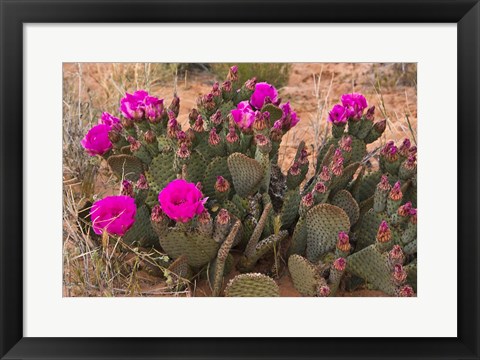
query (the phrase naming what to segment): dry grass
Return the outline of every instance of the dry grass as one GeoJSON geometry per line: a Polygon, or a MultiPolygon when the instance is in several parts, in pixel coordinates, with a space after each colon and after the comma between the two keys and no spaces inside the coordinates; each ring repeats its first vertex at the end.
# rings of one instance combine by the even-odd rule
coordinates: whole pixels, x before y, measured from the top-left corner
{"type": "MultiPolygon", "coordinates": [[[[141,88],[166,97],[166,102],[175,92],[180,96],[182,103],[179,121],[186,127],[186,116],[195,103],[197,96],[208,91],[213,81],[212,73],[199,71],[199,67],[187,67],[174,64],[64,64],[63,116],[64,194],[63,224],[64,296],[193,296],[202,295],[203,290],[197,287],[197,278],[188,282],[183,279],[173,279],[162,265],[162,254],[155,250],[138,249],[111,239],[102,239],[92,233],[78,218],[78,214],[87,201],[118,192],[118,183],[99,159],[89,157],[80,145],[80,141],[90,126],[97,121],[103,111],[118,113],[118,105],[125,92],[130,92],[141,88]],[[172,287],[172,283],[182,283],[182,289],[172,287]]],[[[311,150],[311,164],[315,164],[316,155],[325,142],[330,126],[326,120],[328,109],[337,102],[341,93],[352,91],[364,92],[370,102],[377,105],[377,118],[383,117],[387,119],[388,128],[384,135],[369,147],[368,161],[375,167],[378,149],[389,139],[399,140],[409,136],[416,145],[416,66],[409,64],[305,64],[293,64],[289,82],[280,92],[283,99],[290,101],[302,119],[301,123],[284,137],[280,150],[279,163],[284,171],[290,167],[299,142],[304,139],[311,150]]]]}

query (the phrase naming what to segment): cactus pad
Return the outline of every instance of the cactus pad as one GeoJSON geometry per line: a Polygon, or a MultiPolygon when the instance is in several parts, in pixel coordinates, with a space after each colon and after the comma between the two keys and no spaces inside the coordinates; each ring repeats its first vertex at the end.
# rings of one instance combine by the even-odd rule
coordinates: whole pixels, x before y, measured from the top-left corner
{"type": "Polygon", "coordinates": [[[166,253],[171,257],[175,259],[183,255],[186,255],[188,259],[188,264],[193,267],[200,267],[206,264],[216,256],[219,246],[212,238],[198,233],[188,233],[176,228],[170,228],[168,232],[165,235],[160,237],[160,244],[166,253]]]}
{"type": "Polygon", "coordinates": [[[147,207],[144,205],[137,210],[135,217],[135,222],[131,229],[125,233],[123,237],[123,241],[128,244],[135,244],[142,247],[146,247],[152,245],[158,241],[158,239],[151,225],[150,218],[150,212],[147,207]]]}
{"type": "Polygon", "coordinates": [[[113,155],[108,158],[107,162],[109,166],[112,171],[118,178],[122,179],[124,178],[129,180],[134,181],[138,180],[139,175],[144,171],[143,165],[141,160],[135,156],[127,155],[121,154],[123,155],[113,155]]]}
{"type": "Polygon", "coordinates": [[[146,173],[148,182],[151,189],[152,189],[158,193],[170,182],[177,178],[177,174],[173,166],[174,160],[174,153],[161,153],[152,160],[149,170],[146,173]]]}
{"type": "Polygon", "coordinates": [[[338,233],[341,231],[349,232],[350,228],[350,224],[348,216],[345,211],[338,207],[330,204],[319,204],[310,209],[306,215],[307,235],[307,243],[306,252],[308,260],[315,263],[320,257],[323,254],[334,249],[337,241],[338,233]]]}
{"type": "Polygon", "coordinates": [[[271,104],[267,104],[262,107],[261,112],[266,112],[267,110],[270,114],[270,120],[272,123],[277,120],[281,118],[283,115],[283,111],[279,107],[274,105],[270,103],[271,104]]]}
{"type": "Polygon", "coordinates": [[[370,245],[362,250],[351,255],[347,259],[347,270],[357,276],[362,278],[380,290],[391,296],[395,295],[396,286],[393,284],[391,271],[388,265],[387,253],[381,254],[377,249],[375,245],[370,245]]]}
{"type": "Polygon", "coordinates": [[[228,283],[225,293],[227,297],[279,297],[279,288],[273,279],[265,275],[258,273],[239,274],[228,283]]]}
{"type": "Polygon", "coordinates": [[[288,267],[295,289],[305,296],[315,296],[317,292],[317,288],[319,281],[319,275],[316,267],[312,264],[306,259],[299,255],[294,254],[290,256],[288,260],[288,267]]]}
{"type": "Polygon", "coordinates": [[[349,218],[352,227],[358,220],[360,215],[360,209],[358,204],[350,193],[346,190],[341,190],[336,193],[331,202],[333,206],[334,205],[339,207],[345,211],[349,218]]]}
{"type": "Polygon", "coordinates": [[[291,227],[294,223],[298,216],[298,211],[300,203],[301,197],[300,193],[298,189],[294,189],[288,191],[285,195],[283,205],[280,213],[281,219],[282,228],[287,229],[291,227]]]}
{"type": "Polygon", "coordinates": [[[227,162],[226,158],[222,157],[216,157],[210,162],[205,170],[205,175],[204,179],[202,183],[203,188],[202,189],[203,194],[208,197],[215,197],[215,189],[214,187],[217,180],[217,176],[221,176],[225,178],[228,182],[232,183],[232,178],[230,173],[228,169],[227,162]]]}
{"type": "Polygon", "coordinates": [[[201,154],[197,151],[192,151],[188,163],[186,167],[186,175],[185,180],[195,183],[203,181],[204,177],[205,170],[207,166],[206,162],[201,154]]]}
{"type": "Polygon", "coordinates": [[[258,188],[264,176],[264,170],[262,165],[257,161],[241,153],[234,153],[229,156],[227,161],[229,170],[232,176],[233,184],[235,189],[239,196],[246,197],[253,194],[258,188]]]}

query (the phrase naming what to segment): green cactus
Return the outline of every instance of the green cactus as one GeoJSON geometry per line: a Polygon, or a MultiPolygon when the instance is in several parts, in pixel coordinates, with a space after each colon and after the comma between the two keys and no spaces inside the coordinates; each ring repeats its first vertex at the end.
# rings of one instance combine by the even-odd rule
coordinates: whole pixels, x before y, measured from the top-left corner
{"type": "Polygon", "coordinates": [[[135,222],[132,228],[127,231],[123,237],[123,241],[128,244],[135,244],[136,246],[147,247],[152,245],[156,243],[157,237],[150,223],[150,212],[146,205],[142,205],[137,211],[135,218],[135,222]]]}
{"type": "Polygon", "coordinates": [[[349,217],[350,225],[354,226],[359,219],[360,215],[360,209],[358,204],[350,193],[346,190],[339,190],[332,199],[331,204],[343,209],[348,216],[349,217]]]}
{"type": "Polygon", "coordinates": [[[128,155],[113,155],[107,158],[107,162],[110,168],[115,175],[120,179],[124,178],[128,180],[134,181],[138,180],[139,175],[144,172],[144,167],[141,160],[134,156],[128,155]]]}
{"type": "Polygon", "coordinates": [[[315,296],[317,293],[317,289],[319,282],[320,275],[317,267],[301,256],[296,254],[289,256],[288,263],[288,267],[295,289],[305,296],[315,296]]]}
{"type": "Polygon", "coordinates": [[[306,254],[309,261],[314,262],[318,261],[321,255],[334,249],[337,241],[337,236],[340,231],[344,231],[348,233],[350,228],[350,224],[348,216],[345,211],[338,207],[330,204],[319,204],[310,209],[306,216],[307,238],[306,254]]]}
{"type": "Polygon", "coordinates": [[[173,166],[174,160],[174,155],[171,151],[170,153],[161,153],[154,158],[151,163],[149,169],[146,173],[146,175],[150,188],[158,193],[169,183],[173,180],[177,178],[177,173],[173,166]]]}
{"type": "Polygon", "coordinates": [[[236,193],[241,197],[246,197],[255,193],[258,189],[264,176],[264,168],[259,162],[241,153],[232,153],[227,160],[228,168],[232,176],[233,183],[236,193]]]}
{"type": "Polygon", "coordinates": [[[229,282],[225,291],[225,295],[228,297],[279,297],[280,295],[278,286],[273,279],[265,275],[258,273],[249,273],[247,274],[242,274],[238,275],[229,282]]]}

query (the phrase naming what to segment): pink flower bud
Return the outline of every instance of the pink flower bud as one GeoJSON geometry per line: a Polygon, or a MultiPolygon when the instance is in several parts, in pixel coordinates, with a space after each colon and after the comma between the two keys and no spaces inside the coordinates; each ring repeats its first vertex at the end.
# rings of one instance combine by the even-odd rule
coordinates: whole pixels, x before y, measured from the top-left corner
{"type": "Polygon", "coordinates": [[[314,192],[321,193],[319,194],[323,194],[325,193],[327,189],[326,185],[322,182],[317,182],[314,187],[314,192]]]}
{"type": "Polygon", "coordinates": [[[235,66],[230,67],[229,72],[227,76],[227,80],[231,81],[233,82],[238,80],[238,66],[234,65],[235,66]]]}
{"type": "Polygon", "coordinates": [[[391,190],[391,186],[389,182],[388,177],[387,175],[382,175],[380,183],[377,185],[378,189],[384,192],[390,191],[391,190]]]}
{"type": "Polygon", "coordinates": [[[341,176],[343,173],[343,158],[339,158],[335,163],[333,163],[331,168],[332,172],[335,176],[341,176]]]}
{"type": "Polygon", "coordinates": [[[228,211],[226,209],[222,208],[219,212],[216,218],[218,224],[222,225],[226,225],[230,220],[230,215],[228,211]]]}
{"type": "Polygon", "coordinates": [[[221,176],[217,176],[217,178],[216,182],[214,186],[215,190],[221,193],[222,193],[226,192],[230,190],[230,183],[225,178],[221,176]]]}
{"type": "Polygon", "coordinates": [[[379,121],[375,123],[374,124],[373,128],[377,133],[382,134],[383,134],[386,128],[386,119],[379,121]]]}
{"type": "Polygon", "coordinates": [[[330,294],[330,289],[328,285],[321,285],[318,289],[318,296],[321,297],[328,297],[330,294]]]}
{"type": "Polygon", "coordinates": [[[302,197],[302,203],[306,208],[313,206],[314,202],[314,199],[312,193],[309,193],[302,197]]]}
{"type": "Polygon", "coordinates": [[[151,215],[151,220],[156,223],[158,223],[166,219],[166,215],[163,211],[160,205],[159,206],[158,204],[153,207],[151,215]]]}
{"type": "Polygon", "coordinates": [[[142,174],[140,174],[138,179],[136,183],[136,187],[139,189],[145,190],[149,188],[149,186],[146,177],[142,174]]]}
{"type": "Polygon", "coordinates": [[[340,231],[338,234],[337,248],[341,251],[344,252],[349,252],[351,248],[351,246],[349,242],[349,237],[347,233],[343,231],[340,231]]]}
{"type": "Polygon", "coordinates": [[[123,195],[133,197],[134,195],[134,190],[132,182],[128,180],[124,180],[122,181],[121,190],[121,195],[123,195]]]}
{"type": "Polygon", "coordinates": [[[193,108],[190,112],[188,116],[190,123],[194,123],[197,119],[200,114],[196,108],[193,108]]]}
{"type": "Polygon", "coordinates": [[[221,95],[220,86],[219,88],[219,83],[217,82],[215,82],[212,87],[212,91],[210,92],[214,95],[212,96],[219,96],[221,95]]]}
{"type": "Polygon", "coordinates": [[[327,166],[323,166],[322,169],[322,170],[319,175],[320,180],[325,181],[323,182],[328,182],[331,178],[330,171],[327,166]]]}
{"type": "Polygon", "coordinates": [[[403,197],[403,195],[401,189],[400,181],[397,181],[394,185],[389,194],[389,198],[392,200],[396,201],[400,201],[403,197]]]}
{"type": "Polygon", "coordinates": [[[408,202],[398,208],[398,214],[403,217],[405,217],[410,216],[410,212],[412,208],[412,203],[410,202],[408,202]]]}
{"type": "Polygon", "coordinates": [[[204,124],[203,119],[201,115],[198,115],[197,119],[196,119],[194,124],[192,128],[194,131],[199,133],[204,131],[204,124]]]}
{"type": "Polygon", "coordinates": [[[207,224],[211,221],[211,217],[207,209],[203,209],[205,210],[199,215],[197,219],[202,224],[207,224]]]}
{"type": "Polygon", "coordinates": [[[210,118],[210,119],[215,125],[219,125],[221,124],[223,120],[222,118],[222,114],[220,110],[217,110],[210,118]]]}
{"type": "Polygon", "coordinates": [[[145,132],[144,137],[145,142],[149,143],[150,144],[154,143],[156,139],[154,132],[151,130],[147,130],[149,131],[145,132]]]}
{"type": "Polygon", "coordinates": [[[407,157],[409,154],[409,150],[411,146],[411,143],[409,139],[407,138],[405,138],[402,144],[399,149],[399,152],[401,156],[407,157]]]}
{"type": "Polygon", "coordinates": [[[226,137],[227,142],[232,143],[230,144],[236,143],[239,141],[239,137],[236,131],[234,126],[230,126],[229,128],[229,132],[226,137]]]}
{"type": "Polygon", "coordinates": [[[413,288],[409,285],[405,285],[400,288],[399,288],[397,293],[399,297],[414,297],[415,295],[413,288]]]}
{"type": "Polygon", "coordinates": [[[371,106],[367,111],[365,117],[365,119],[369,121],[373,121],[374,120],[375,106],[371,106]]]}
{"type": "Polygon", "coordinates": [[[391,233],[391,231],[388,224],[385,220],[382,220],[382,221],[377,232],[376,239],[377,241],[381,243],[385,243],[390,241],[392,236],[391,233]]]}
{"type": "Polygon", "coordinates": [[[291,167],[289,171],[290,174],[294,176],[298,176],[301,172],[301,170],[298,162],[295,162],[291,167]]]}
{"type": "Polygon", "coordinates": [[[130,150],[133,152],[137,151],[141,147],[141,143],[137,140],[131,136],[128,136],[127,140],[130,144],[130,150]]]}
{"type": "Polygon", "coordinates": [[[253,78],[246,81],[245,84],[245,88],[246,88],[251,91],[254,91],[257,81],[256,77],[253,77],[253,78]]]}
{"type": "Polygon", "coordinates": [[[406,280],[407,276],[407,272],[406,272],[401,264],[397,264],[394,266],[393,275],[392,273],[394,281],[397,285],[401,284],[406,280]]]}
{"type": "Polygon", "coordinates": [[[208,141],[211,146],[217,146],[220,142],[220,138],[218,134],[217,133],[215,128],[212,128],[209,135],[209,139],[208,141]]]}
{"type": "Polygon", "coordinates": [[[232,85],[231,81],[226,80],[228,81],[223,82],[222,86],[222,90],[223,92],[227,92],[227,93],[232,91],[232,85]]]}
{"type": "Polygon", "coordinates": [[[333,262],[332,266],[335,270],[340,271],[344,271],[346,267],[346,261],[344,258],[340,257],[341,258],[338,258],[333,262]]]}
{"type": "Polygon", "coordinates": [[[186,159],[190,157],[191,154],[189,149],[186,143],[184,142],[182,142],[177,152],[177,156],[182,159],[186,159]]]}
{"type": "Polygon", "coordinates": [[[350,136],[343,136],[338,142],[340,149],[346,152],[350,152],[352,149],[352,137],[350,136]]]}

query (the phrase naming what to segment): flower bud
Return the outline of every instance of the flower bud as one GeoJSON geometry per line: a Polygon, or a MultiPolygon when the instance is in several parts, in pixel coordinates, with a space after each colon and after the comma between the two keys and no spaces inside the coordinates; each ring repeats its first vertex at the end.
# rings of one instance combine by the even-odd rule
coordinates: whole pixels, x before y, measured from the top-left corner
{"type": "Polygon", "coordinates": [[[210,118],[210,119],[215,125],[219,125],[223,122],[221,110],[217,110],[210,118]]]}
{"type": "Polygon", "coordinates": [[[398,289],[397,294],[400,297],[414,297],[415,295],[413,288],[409,285],[405,285],[398,289]]]}
{"type": "Polygon", "coordinates": [[[239,141],[239,137],[234,126],[230,126],[229,129],[229,131],[226,137],[227,142],[233,144],[233,143],[237,143],[239,141]]]}
{"type": "Polygon", "coordinates": [[[152,130],[148,130],[148,131],[144,133],[144,138],[145,142],[151,144],[155,142],[156,138],[156,137],[153,131],[152,130]]]}
{"type": "Polygon", "coordinates": [[[265,119],[263,115],[260,111],[256,111],[255,114],[255,118],[254,122],[253,127],[255,130],[260,131],[264,130],[267,126],[265,119]]]}
{"type": "Polygon", "coordinates": [[[340,271],[344,271],[346,267],[346,262],[345,258],[341,257],[339,258],[338,258],[333,262],[332,266],[335,270],[340,271]]]}
{"type": "Polygon", "coordinates": [[[384,174],[385,175],[382,175],[380,183],[377,186],[378,189],[383,192],[387,192],[391,190],[392,187],[391,186],[388,179],[388,176],[384,174]]]}
{"type": "Polygon", "coordinates": [[[201,214],[197,216],[198,221],[202,224],[206,224],[210,223],[211,219],[211,217],[207,209],[205,208],[201,214]]]}
{"type": "Polygon", "coordinates": [[[399,152],[401,156],[408,157],[409,155],[409,150],[411,146],[411,143],[409,139],[407,138],[405,138],[402,144],[399,149],[399,152]]]}
{"type": "Polygon", "coordinates": [[[367,111],[365,117],[365,119],[369,121],[373,121],[374,120],[375,106],[371,106],[367,111]]]}
{"type": "Polygon", "coordinates": [[[230,220],[230,215],[229,213],[226,209],[222,208],[219,212],[216,218],[218,224],[222,225],[226,225],[230,220]]]}
{"type": "Polygon", "coordinates": [[[238,80],[238,66],[234,65],[235,66],[230,67],[229,72],[227,76],[227,80],[233,82],[234,82],[238,80]]]}
{"type": "Polygon", "coordinates": [[[253,78],[246,81],[244,85],[246,86],[244,87],[251,91],[254,91],[257,81],[256,77],[253,77],[253,78]]]}
{"type": "Polygon", "coordinates": [[[313,194],[311,193],[309,193],[302,197],[302,205],[303,205],[308,208],[312,206],[313,206],[314,202],[313,194]]]}
{"type": "Polygon", "coordinates": [[[392,236],[391,233],[389,226],[385,220],[382,220],[382,221],[378,229],[376,237],[376,240],[381,243],[386,243],[390,241],[392,236]]]}
{"type": "Polygon", "coordinates": [[[184,142],[182,142],[178,150],[177,151],[177,156],[182,159],[186,159],[190,157],[190,151],[186,143],[184,142]]]}
{"type": "Polygon", "coordinates": [[[329,286],[325,284],[326,285],[323,285],[319,286],[317,292],[319,297],[328,297],[330,294],[330,290],[329,286]]]}
{"type": "Polygon", "coordinates": [[[410,212],[412,208],[412,203],[410,202],[408,202],[398,208],[398,214],[403,217],[407,217],[410,216],[410,212]]]}
{"type": "Polygon", "coordinates": [[[138,179],[136,183],[136,187],[139,189],[144,190],[148,189],[149,187],[146,177],[142,174],[140,174],[138,179]]]}
{"type": "Polygon", "coordinates": [[[270,152],[272,148],[272,146],[270,140],[265,136],[261,134],[259,134],[255,136],[255,142],[258,148],[261,152],[265,154],[270,152]]]}
{"type": "Polygon", "coordinates": [[[300,165],[305,165],[309,163],[308,158],[309,154],[307,148],[305,147],[303,147],[300,153],[300,155],[298,161],[300,165]]]}
{"type": "Polygon", "coordinates": [[[289,173],[294,176],[298,176],[301,172],[301,170],[298,162],[295,162],[291,167],[289,170],[289,173]]]}
{"type": "Polygon", "coordinates": [[[414,155],[410,155],[407,159],[402,165],[406,170],[411,171],[415,170],[417,164],[416,161],[416,156],[414,155]]]}
{"type": "Polygon", "coordinates": [[[399,155],[398,152],[398,148],[395,146],[393,141],[389,141],[382,150],[381,153],[389,162],[394,162],[398,159],[399,155]]]}
{"type": "Polygon", "coordinates": [[[190,112],[188,116],[190,124],[196,123],[195,122],[200,114],[196,108],[193,108],[190,112]]]}
{"type": "Polygon", "coordinates": [[[177,117],[179,113],[180,105],[180,98],[175,94],[170,104],[168,109],[175,114],[175,117],[177,117]]]}
{"type": "Polygon", "coordinates": [[[130,144],[130,150],[133,152],[138,151],[141,145],[141,143],[140,142],[131,136],[129,136],[128,135],[127,140],[130,144]]]}
{"type": "Polygon", "coordinates": [[[417,224],[417,209],[413,208],[410,211],[410,222],[413,224],[417,224]]]}
{"type": "Polygon", "coordinates": [[[196,119],[194,124],[192,127],[193,131],[194,131],[198,133],[205,131],[204,126],[204,124],[203,119],[201,115],[198,115],[197,119],[196,119]]]}
{"type": "Polygon", "coordinates": [[[323,194],[326,192],[327,188],[323,182],[317,182],[314,187],[314,192],[318,193],[323,194]]]}
{"type": "Polygon", "coordinates": [[[220,138],[218,134],[217,133],[215,128],[212,128],[210,132],[208,141],[211,146],[217,146],[220,142],[220,138]]]}
{"type": "Polygon", "coordinates": [[[403,195],[401,189],[400,181],[397,181],[394,185],[389,194],[389,198],[392,200],[396,201],[400,201],[403,197],[403,195]]]}
{"type": "Polygon", "coordinates": [[[405,258],[404,254],[401,247],[398,245],[394,245],[392,249],[389,251],[388,256],[389,262],[393,267],[397,264],[402,264],[405,258]]]}
{"type": "Polygon", "coordinates": [[[398,285],[403,284],[407,277],[407,272],[406,272],[401,264],[396,264],[394,267],[393,272],[393,276],[394,282],[398,285]]]}
{"type": "Polygon", "coordinates": [[[337,248],[341,251],[345,253],[347,253],[350,251],[351,247],[351,246],[349,242],[349,237],[347,233],[343,231],[340,231],[338,234],[337,248]]]}
{"type": "Polygon", "coordinates": [[[334,153],[332,159],[332,161],[330,162],[334,163],[338,161],[340,159],[344,160],[343,159],[343,156],[341,150],[338,148],[337,148],[334,153]]]}
{"type": "Polygon", "coordinates": [[[341,136],[343,137],[339,140],[338,144],[340,148],[340,149],[346,152],[350,152],[352,149],[352,137],[350,136],[341,136]]]}
{"type": "Polygon", "coordinates": [[[323,166],[322,169],[322,170],[319,175],[320,180],[325,181],[323,182],[328,182],[331,178],[330,171],[327,166],[323,166]]]}
{"type": "Polygon", "coordinates": [[[386,119],[379,121],[375,123],[374,122],[373,129],[378,133],[382,135],[386,128],[386,119]]]}
{"type": "Polygon", "coordinates": [[[231,81],[226,80],[228,81],[223,82],[222,87],[222,91],[228,93],[232,91],[232,85],[231,81]]]}
{"type": "Polygon", "coordinates": [[[221,193],[222,193],[226,192],[230,190],[230,183],[225,178],[221,176],[217,176],[217,178],[216,182],[214,186],[215,190],[221,193]]]}
{"type": "Polygon", "coordinates": [[[212,96],[219,96],[221,95],[220,86],[219,88],[219,83],[217,82],[215,82],[212,87],[212,91],[210,92],[214,95],[212,96]]]}
{"type": "Polygon", "coordinates": [[[177,137],[177,133],[179,130],[179,125],[175,117],[171,117],[168,122],[167,125],[167,134],[169,138],[176,139],[177,137]]]}
{"type": "Polygon", "coordinates": [[[121,186],[121,195],[123,195],[133,197],[134,195],[134,190],[132,182],[128,180],[123,180],[121,186]]]}
{"type": "Polygon", "coordinates": [[[331,168],[332,172],[335,176],[341,176],[343,173],[343,158],[339,158],[332,166],[331,168]]]}
{"type": "Polygon", "coordinates": [[[159,223],[165,219],[167,219],[167,215],[163,212],[162,208],[158,204],[154,206],[151,213],[151,220],[156,223],[159,223]]]}

